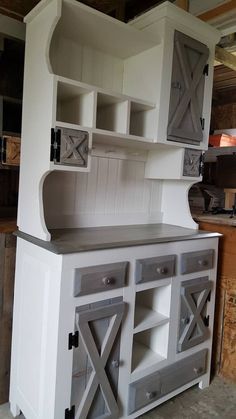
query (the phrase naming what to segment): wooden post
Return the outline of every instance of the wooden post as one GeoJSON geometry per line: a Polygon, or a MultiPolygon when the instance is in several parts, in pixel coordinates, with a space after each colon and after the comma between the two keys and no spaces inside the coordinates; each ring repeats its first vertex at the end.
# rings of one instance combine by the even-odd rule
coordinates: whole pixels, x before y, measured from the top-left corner
{"type": "Polygon", "coordinates": [[[126,0],[119,0],[117,1],[116,10],[116,19],[117,19],[124,22],[125,20],[125,10],[126,0]]]}
{"type": "Polygon", "coordinates": [[[224,189],[225,197],[225,208],[228,209],[232,209],[232,207],[233,207],[235,203],[235,199],[236,189],[224,189]]]}
{"type": "Polygon", "coordinates": [[[176,0],[175,4],[179,7],[187,11],[189,11],[189,0],[176,0]]]}
{"type": "Polygon", "coordinates": [[[12,322],[13,300],[14,280],[16,244],[16,238],[11,234],[0,233],[0,404],[6,403],[9,399],[9,390],[10,368],[11,346],[12,322]]]}

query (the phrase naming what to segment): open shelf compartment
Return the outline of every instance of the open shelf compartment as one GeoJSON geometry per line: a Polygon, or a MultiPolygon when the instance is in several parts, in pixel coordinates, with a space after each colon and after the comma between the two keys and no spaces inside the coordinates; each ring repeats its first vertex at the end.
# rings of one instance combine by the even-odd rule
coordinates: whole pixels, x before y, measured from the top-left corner
{"type": "Polygon", "coordinates": [[[138,333],[153,327],[167,323],[169,321],[171,289],[171,285],[166,285],[155,288],[137,292],[136,295],[135,311],[134,328],[134,333],[138,333]]]}
{"type": "Polygon", "coordinates": [[[74,124],[86,127],[92,127],[94,122],[94,91],[78,85],[75,85],[58,81],[57,88],[57,104],[56,117],[57,121],[60,121],[66,123],[74,124]]]}
{"type": "Polygon", "coordinates": [[[153,139],[155,138],[155,134],[157,117],[157,112],[155,107],[144,103],[131,101],[130,108],[130,124],[129,133],[136,136],[153,139]]]}
{"type": "Polygon", "coordinates": [[[129,105],[128,101],[118,97],[98,92],[97,97],[97,107],[96,124],[96,128],[125,134],[127,133],[128,106],[129,105]]]}
{"type": "Polygon", "coordinates": [[[136,372],[157,364],[167,359],[168,350],[169,330],[169,323],[164,324],[135,334],[133,340],[132,366],[132,372],[136,372]]]}

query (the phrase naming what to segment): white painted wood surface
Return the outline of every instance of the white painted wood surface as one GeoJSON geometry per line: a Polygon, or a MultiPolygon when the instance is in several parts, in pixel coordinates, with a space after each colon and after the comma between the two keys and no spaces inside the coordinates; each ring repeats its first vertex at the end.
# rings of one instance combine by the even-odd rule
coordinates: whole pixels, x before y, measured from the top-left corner
{"type": "Polygon", "coordinates": [[[46,180],[44,187],[44,211],[48,228],[66,228],[79,227],[139,224],[145,224],[162,222],[161,205],[162,181],[144,180],[145,162],[141,161],[119,159],[115,158],[93,157],[90,173],[74,173],[54,172],[50,174],[46,180]]]}
{"type": "MultiPolygon", "coordinates": [[[[73,0],[42,0],[27,18],[26,61],[23,118],[23,129],[18,226],[21,231],[44,240],[50,240],[48,229],[82,227],[164,223],[197,229],[197,225],[193,222],[188,205],[188,189],[198,178],[183,178],[184,147],[182,143],[170,143],[167,139],[167,131],[174,37],[175,28],[206,44],[211,50],[210,68],[212,64],[214,46],[218,39],[218,32],[172,5],[165,3],[126,25],[73,0]],[[85,131],[89,133],[88,167],[77,167],[57,165],[50,161],[51,129],[57,126],[85,131]]],[[[202,388],[209,383],[214,304],[214,291],[208,306],[210,318],[210,336],[205,342],[181,353],[177,353],[180,306],[180,281],[199,278],[200,274],[180,275],[180,256],[183,252],[215,249],[215,261],[213,269],[201,272],[215,283],[218,238],[201,239],[68,254],[63,256],[54,254],[22,239],[18,238],[11,378],[11,411],[15,417],[22,411],[27,419],[65,419],[65,409],[71,409],[71,398],[73,351],[68,350],[68,334],[74,332],[76,307],[121,296],[126,304],[126,313],[121,330],[121,358],[118,391],[121,407],[119,419],[135,418],[192,385],[199,383],[202,388]],[[209,350],[207,370],[205,374],[128,417],[129,384],[204,348],[209,350]],[[126,287],[73,298],[74,269],[124,261],[130,262],[126,287]],[[137,284],[135,280],[136,259],[177,254],[177,269],[174,277],[137,284]]],[[[211,96],[212,72],[211,67],[205,90],[204,115],[208,121],[211,96]]],[[[204,141],[199,146],[187,144],[189,148],[207,148],[208,124],[206,120],[204,141]]]]}

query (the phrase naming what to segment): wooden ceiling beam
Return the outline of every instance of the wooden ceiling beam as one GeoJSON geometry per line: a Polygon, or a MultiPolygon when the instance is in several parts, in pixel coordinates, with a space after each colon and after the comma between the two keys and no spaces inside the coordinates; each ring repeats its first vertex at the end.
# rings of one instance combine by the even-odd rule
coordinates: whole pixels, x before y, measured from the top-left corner
{"type": "Polygon", "coordinates": [[[215,8],[200,14],[198,17],[199,18],[204,21],[209,21],[231,11],[236,10],[236,4],[235,0],[230,0],[230,1],[226,3],[216,7],[215,8]]]}
{"type": "Polygon", "coordinates": [[[215,60],[219,62],[235,71],[236,71],[236,56],[225,50],[225,49],[218,46],[216,46],[215,55],[215,60]]]}
{"type": "Polygon", "coordinates": [[[176,0],[175,4],[179,7],[183,9],[184,10],[189,11],[189,0],[176,0]]]}

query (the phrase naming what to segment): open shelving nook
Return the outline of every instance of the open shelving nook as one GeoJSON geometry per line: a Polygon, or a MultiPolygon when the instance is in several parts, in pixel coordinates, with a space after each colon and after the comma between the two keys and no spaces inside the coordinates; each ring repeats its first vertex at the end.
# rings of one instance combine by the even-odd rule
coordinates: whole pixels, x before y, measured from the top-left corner
{"type": "Polygon", "coordinates": [[[146,143],[150,143],[154,142],[156,135],[156,131],[157,109],[154,103],[147,101],[139,100],[129,96],[109,91],[106,89],[99,89],[95,86],[90,85],[61,77],[56,77],[57,90],[56,109],[56,118],[57,124],[65,124],[69,128],[76,129],[76,124],[78,129],[91,128],[95,139],[101,135],[103,138],[102,142],[115,143],[125,145],[124,139],[132,141],[135,148],[135,140],[144,143],[143,148],[147,147],[146,143]]]}
{"type": "MultiPolygon", "coordinates": [[[[159,39],[125,24],[74,1],[68,0],[63,0],[62,5],[61,17],[53,34],[50,46],[49,55],[52,71],[55,74],[103,88],[107,88],[118,93],[129,94],[126,87],[133,76],[130,66],[133,57],[140,62],[142,61],[142,54],[146,54],[143,59],[147,64],[147,51],[155,48],[160,41],[159,39]]],[[[143,85],[142,80],[149,79],[149,89],[142,87],[142,94],[138,93],[136,97],[142,99],[148,99],[151,88],[153,77],[146,77],[151,75],[152,71],[151,66],[143,66],[137,66],[135,77],[140,78],[140,85],[143,85]]],[[[149,54],[150,58],[154,54],[149,54]]]]}
{"type": "Polygon", "coordinates": [[[163,285],[154,288],[142,290],[136,292],[135,311],[133,337],[132,372],[136,372],[161,362],[167,359],[168,352],[169,330],[170,303],[171,299],[171,284],[163,285]]]}

